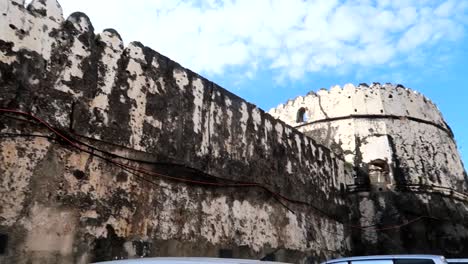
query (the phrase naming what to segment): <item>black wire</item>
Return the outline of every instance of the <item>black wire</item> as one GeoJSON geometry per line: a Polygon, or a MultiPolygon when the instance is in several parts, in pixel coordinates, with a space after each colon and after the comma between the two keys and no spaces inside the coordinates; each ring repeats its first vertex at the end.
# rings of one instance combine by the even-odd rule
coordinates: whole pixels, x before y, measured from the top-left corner
{"type": "MultiPolygon", "coordinates": [[[[68,133],[61,131],[69,140],[87,147],[93,151],[82,149],[77,146],[73,145],[72,146],[83,152],[88,153],[89,155],[97,157],[116,166],[140,179],[160,187],[161,185],[138,174],[139,173],[146,175],[151,175],[151,174],[127,168],[122,165],[117,163],[110,158],[108,158],[100,154],[96,154],[94,150],[112,157],[134,162],[138,162],[150,164],[162,164],[149,161],[133,159],[102,150],[69,136],[68,133]]],[[[274,192],[270,190],[266,187],[258,183],[252,183],[257,185],[249,186],[242,186],[245,187],[255,187],[260,188],[269,193],[282,206],[294,214],[296,213],[280,200],[281,198],[292,203],[306,205],[325,216],[345,226],[363,229],[376,226],[375,224],[373,225],[361,227],[347,225],[341,221],[315,206],[310,203],[303,201],[291,199],[274,192]]],[[[5,132],[0,135],[0,137],[40,137],[45,138],[70,145],[70,143],[64,142],[56,137],[47,136],[47,135],[12,133],[5,132]]],[[[251,184],[251,182],[243,182],[219,177],[202,172],[203,174],[216,179],[234,182],[251,184]]],[[[8,118],[12,118],[16,120],[28,122],[32,124],[42,126],[42,125],[27,119],[18,118],[7,116],[8,118]]],[[[442,221],[449,221],[444,219],[440,219],[428,216],[422,216],[417,219],[427,218],[442,221]]],[[[223,186],[215,185],[217,186],[210,185],[213,187],[237,187],[235,186],[223,186]]],[[[186,166],[182,166],[191,169],[199,172],[199,170],[186,166]]],[[[177,165],[179,164],[163,163],[166,165],[177,165]]],[[[184,180],[183,178],[179,178],[176,180],[184,180]]],[[[327,230],[323,230],[327,232],[334,233],[327,230]]]]}
{"type": "MultiPolygon", "coordinates": [[[[161,185],[158,183],[140,175],[139,173],[149,176],[151,176],[150,174],[141,172],[137,172],[114,162],[113,160],[102,155],[94,153],[95,152],[83,149],[78,149],[81,151],[104,160],[105,161],[110,163],[133,175],[139,179],[155,185],[160,187],[161,185]]],[[[37,137],[46,138],[50,140],[59,141],[58,139],[50,136],[45,135],[31,134],[9,133],[1,133],[0,138],[15,137],[37,137]]],[[[278,198],[274,193],[264,186],[259,185],[257,186],[251,186],[254,187],[260,188],[268,193],[282,206],[289,211],[295,214],[295,212],[278,198]]],[[[235,186],[227,186],[229,185],[224,186],[210,185],[210,186],[218,188],[227,187],[237,187],[235,186]]],[[[102,151],[96,148],[92,148],[93,150],[97,150],[100,152],[102,151]]],[[[88,146],[84,142],[83,145],[88,146]]],[[[81,144],[81,142],[77,141],[76,142],[81,144]]],[[[179,179],[184,180],[183,177],[179,179]]],[[[218,179],[218,177],[214,177],[218,179]]],[[[204,184],[199,184],[202,185],[204,184]]],[[[337,221],[339,220],[334,220],[337,221]]]]}
{"type": "MultiPolygon", "coordinates": [[[[62,130],[57,129],[61,133],[68,137],[71,140],[79,144],[89,148],[93,150],[98,151],[111,157],[115,158],[124,159],[124,160],[153,165],[166,165],[175,166],[190,170],[203,176],[209,178],[213,178],[224,181],[229,181],[234,183],[245,184],[252,184],[255,182],[249,182],[236,180],[232,179],[224,178],[207,173],[199,169],[183,164],[172,162],[158,162],[140,159],[132,158],[120,155],[107,151],[97,148],[89,144],[79,140],[73,137],[68,133],[62,130]]],[[[96,141],[112,145],[117,147],[126,149],[133,150],[133,149],[114,143],[101,140],[97,140],[93,138],[87,137],[73,133],[75,135],[89,140],[96,141]]],[[[17,120],[18,121],[23,121],[38,126],[43,126],[42,124],[26,119],[14,117],[6,114],[5,117],[17,120]]],[[[32,133],[31,136],[35,136],[32,133]]],[[[53,139],[50,136],[49,139],[53,139]]],[[[59,141],[59,139],[54,139],[59,141]]]]}
{"type": "MultiPolygon", "coordinates": [[[[82,149],[72,145],[75,148],[92,156],[97,157],[116,166],[125,171],[129,173],[139,179],[147,182],[159,187],[162,187],[159,183],[142,176],[139,173],[146,175],[150,175],[150,174],[134,170],[133,170],[115,162],[111,159],[99,154],[94,153],[93,151],[82,149]]],[[[342,221],[332,217],[314,206],[306,202],[293,200],[287,198],[286,197],[287,201],[301,203],[301,204],[310,206],[313,209],[323,214],[332,220],[337,222],[341,224],[345,227],[356,228],[363,230],[365,230],[368,228],[377,226],[378,224],[371,225],[367,226],[355,226],[346,224],[342,222],[342,221]]],[[[53,137],[46,135],[34,134],[30,134],[12,133],[4,132],[0,134],[0,138],[15,137],[38,137],[50,139],[50,140],[60,142],[62,142],[55,137],[53,137]]],[[[260,185],[255,186],[250,187],[256,187],[262,189],[268,193],[282,206],[286,209],[294,214],[297,214],[280,200],[275,193],[270,190],[264,186],[260,185]]],[[[444,221],[452,223],[452,221],[445,219],[441,219],[429,216],[421,216],[415,221],[409,223],[410,224],[420,220],[424,218],[440,221],[444,221]]],[[[328,233],[337,235],[341,235],[341,234],[323,229],[320,230],[328,233]]],[[[216,188],[223,187],[237,187],[235,186],[211,186],[216,188]]],[[[401,225],[394,225],[400,228],[407,224],[400,224],[401,225]]],[[[378,230],[379,231],[385,231],[393,229],[388,227],[388,229],[378,230]]],[[[180,178],[178,179],[185,180],[180,178]]]]}
{"type": "MultiPolygon", "coordinates": [[[[66,132],[62,130],[57,129],[61,133],[69,139],[74,142],[84,146],[91,149],[112,157],[140,163],[144,163],[154,165],[166,165],[182,167],[190,170],[208,178],[211,178],[223,181],[228,181],[233,183],[242,184],[248,184],[257,185],[252,187],[260,188],[272,195],[274,199],[289,211],[295,214],[295,212],[279,199],[281,198],[286,200],[290,202],[304,205],[309,206],[313,208],[317,211],[329,218],[341,223],[343,221],[337,219],[319,208],[310,203],[303,201],[291,199],[276,193],[272,191],[268,188],[262,184],[254,182],[248,182],[224,178],[206,173],[198,169],[188,166],[175,163],[165,162],[155,162],[146,160],[136,159],[131,158],[120,155],[103,150],[81,141],[71,136],[66,132]]],[[[20,121],[24,121],[42,127],[43,125],[34,121],[26,119],[15,117],[7,114],[4,116],[20,121]]],[[[89,154],[99,157],[107,161],[116,165],[114,161],[94,153],[95,152],[91,152],[83,150],[89,154]]],[[[123,148],[127,148],[113,143],[104,142],[106,143],[123,148]]],[[[46,138],[55,140],[61,142],[61,140],[56,138],[49,137],[46,138]]],[[[101,141],[88,137],[84,137],[95,141],[101,141]]],[[[26,134],[26,136],[36,136],[33,134],[26,134]]],[[[9,133],[14,136],[14,133],[9,133]]],[[[21,134],[16,134],[19,136],[21,134]]],[[[77,135],[81,137],[83,136],[77,135]]]]}

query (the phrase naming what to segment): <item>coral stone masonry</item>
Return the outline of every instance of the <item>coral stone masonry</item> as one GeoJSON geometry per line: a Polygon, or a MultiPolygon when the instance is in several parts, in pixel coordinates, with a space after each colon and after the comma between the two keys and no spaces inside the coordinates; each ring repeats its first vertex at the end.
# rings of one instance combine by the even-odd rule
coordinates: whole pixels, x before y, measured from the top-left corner
{"type": "Polygon", "coordinates": [[[463,167],[452,132],[435,105],[428,99],[419,93],[399,85],[373,83],[369,86],[362,84],[357,87],[349,83],[343,87],[335,86],[328,91],[324,90],[298,97],[269,111],[272,116],[284,121],[318,142],[343,155],[346,161],[356,167],[355,176],[359,182],[367,180],[369,166],[377,166],[388,173],[387,177],[376,180],[390,187],[400,185],[414,184],[435,185],[453,189],[460,192],[466,192],[468,187],[463,167]]]}
{"type": "Polygon", "coordinates": [[[125,46],[119,34],[110,28],[96,34],[90,20],[84,13],[74,13],[65,19],[56,0],[33,0],[26,6],[22,0],[1,0],[0,5],[0,263],[87,263],[95,261],[152,256],[194,256],[268,259],[297,263],[315,263],[328,258],[358,254],[409,253],[430,253],[456,257],[468,255],[468,180],[459,156],[452,132],[435,105],[421,94],[400,85],[383,84],[336,87],[296,98],[266,113],[261,109],[138,42],[133,42],[125,46]]]}

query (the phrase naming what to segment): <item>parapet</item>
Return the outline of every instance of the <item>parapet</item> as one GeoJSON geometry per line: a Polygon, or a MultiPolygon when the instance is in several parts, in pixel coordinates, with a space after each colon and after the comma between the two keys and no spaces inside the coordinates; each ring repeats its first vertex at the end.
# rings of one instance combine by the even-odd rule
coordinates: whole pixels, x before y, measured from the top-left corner
{"type": "Polygon", "coordinates": [[[342,87],[338,86],[332,86],[329,90],[321,89],[317,93],[311,92],[304,96],[300,96],[276,107],[268,111],[272,116],[276,117],[293,126],[298,126],[320,120],[334,119],[349,116],[391,116],[395,118],[412,118],[435,124],[445,129],[449,130],[439,110],[433,102],[417,91],[406,88],[401,85],[372,83],[371,85],[363,84],[356,86],[352,84],[347,84],[342,87]]]}

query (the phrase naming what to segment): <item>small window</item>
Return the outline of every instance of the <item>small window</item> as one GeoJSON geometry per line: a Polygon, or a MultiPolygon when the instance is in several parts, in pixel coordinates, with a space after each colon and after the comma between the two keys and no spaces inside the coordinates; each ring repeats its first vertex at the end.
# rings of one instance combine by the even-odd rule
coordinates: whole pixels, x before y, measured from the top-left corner
{"type": "Polygon", "coordinates": [[[388,164],[385,160],[379,159],[375,159],[377,160],[372,160],[368,165],[369,179],[371,184],[375,184],[379,185],[386,184],[390,183],[389,174],[389,168],[388,164]]]}
{"type": "Polygon", "coordinates": [[[302,107],[298,110],[297,114],[296,123],[308,122],[308,118],[306,114],[306,109],[303,107],[302,107]]]}

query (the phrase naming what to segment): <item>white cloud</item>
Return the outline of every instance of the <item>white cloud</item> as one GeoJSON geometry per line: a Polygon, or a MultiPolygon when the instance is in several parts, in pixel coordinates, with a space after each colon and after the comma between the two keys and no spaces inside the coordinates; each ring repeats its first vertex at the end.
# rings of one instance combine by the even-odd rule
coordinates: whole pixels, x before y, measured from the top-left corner
{"type": "Polygon", "coordinates": [[[242,67],[247,77],[251,78],[258,69],[273,69],[292,79],[301,78],[305,73],[319,71],[324,69],[357,66],[392,65],[420,49],[459,39],[464,33],[466,29],[468,6],[464,0],[435,1],[411,0],[344,0],[313,0],[309,1],[295,0],[203,0],[193,1],[155,0],[137,0],[133,1],[121,0],[60,0],[66,15],[78,9],[87,13],[97,30],[112,27],[119,31],[126,43],[137,40],[195,71],[211,74],[221,74],[229,67],[242,67]]]}

